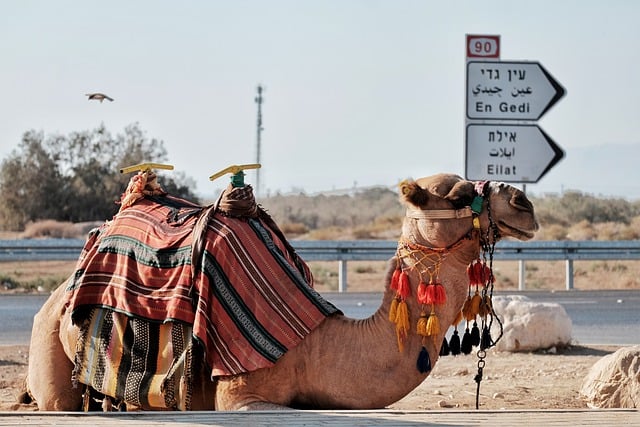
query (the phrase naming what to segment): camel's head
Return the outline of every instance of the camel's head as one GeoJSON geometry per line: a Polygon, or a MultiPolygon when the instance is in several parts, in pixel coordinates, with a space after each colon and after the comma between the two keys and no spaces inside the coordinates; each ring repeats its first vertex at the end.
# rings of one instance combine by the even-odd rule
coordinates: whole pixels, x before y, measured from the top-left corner
{"type": "Polygon", "coordinates": [[[416,243],[434,247],[446,248],[457,242],[473,229],[475,220],[479,224],[482,236],[486,236],[492,244],[497,238],[510,237],[525,240],[531,239],[538,228],[532,204],[521,190],[501,182],[474,182],[465,180],[459,176],[451,174],[439,174],[415,180],[403,181],[400,185],[401,200],[407,206],[407,214],[402,229],[403,237],[416,243]],[[488,232],[492,227],[494,232],[488,232]]]}

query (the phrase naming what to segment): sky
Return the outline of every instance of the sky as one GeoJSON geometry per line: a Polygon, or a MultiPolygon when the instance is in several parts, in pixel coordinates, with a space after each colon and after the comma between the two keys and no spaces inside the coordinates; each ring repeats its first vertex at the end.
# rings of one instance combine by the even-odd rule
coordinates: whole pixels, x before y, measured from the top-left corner
{"type": "MultiPolygon", "coordinates": [[[[447,172],[465,175],[465,34],[500,35],[502,61],[539,61],[566,90],[566,95],[539,120],[538,124],[566,154],[538,183],[527,183],[526,190],[537,194],[576,190],[598,195],[640,198],[640,173],[635,168],[640,152],[640,47],[640,2],[629,0],[499,1],[321,0],[97,1],[57,1],[3,0],[0,9],[0,160],[12,153],[27,130],[42,131],[46,136],[93,129],[103,123],[114,136],[136,121],[148,137],[163,140],[171,165],[196,181],[195,192],[206,197],[227,182],[209,182],[209,176],[230,165],[257,161],[256,87],[263,84],[260,193],[303,191],[307,193],[380,185],[394,188],[400,180],[447,172]],[[104,92],[116,101],[87,101],[86,93],[104,92]]],[[[256,176],[249,172],[247,180],[255,186],[256,176]]]]}

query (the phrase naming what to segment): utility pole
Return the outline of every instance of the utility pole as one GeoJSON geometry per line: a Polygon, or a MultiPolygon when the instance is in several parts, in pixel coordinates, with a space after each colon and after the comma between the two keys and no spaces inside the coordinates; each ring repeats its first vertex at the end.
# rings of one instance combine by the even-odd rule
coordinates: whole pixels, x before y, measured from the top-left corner
{"type": "MultiPolygon", "coordinates": [[[[257,85],[257,94],[254,100],[257,105],[257,122],[256,141],[257,145],[256,154],[256,163],[261,164],[261,134],[263,130],[262,123],[262,117],[263,89],[262,85],[257,85]]],[[[261,190],[260,185],[260,167],[256,171],[256,190],[255,192],[256,196],[260,195],[261,190]]]]}

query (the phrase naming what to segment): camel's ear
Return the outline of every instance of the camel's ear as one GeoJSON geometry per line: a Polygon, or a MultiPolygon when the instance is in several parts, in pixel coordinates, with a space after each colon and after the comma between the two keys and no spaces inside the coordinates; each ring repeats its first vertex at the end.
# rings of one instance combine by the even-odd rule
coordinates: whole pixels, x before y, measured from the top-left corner
{"type": "Polygon", "coordinates": [[[427,204],[429,197],[428,191],[419,186],[415,181],[411,180],[403,180],[399,185],[400,192],[401,198],[404,202],[410,203],[416,206],[423,206],[427,204]]]}
{"type": "Polygon", "coordinates": [[[460,181],[456,183],[445,197],[445,199],[449,201],[457,208],[461,208],[465,206],[469,206],[473,201],[475,194],[475,188],[473,183],[469,181],[460,181]]]}

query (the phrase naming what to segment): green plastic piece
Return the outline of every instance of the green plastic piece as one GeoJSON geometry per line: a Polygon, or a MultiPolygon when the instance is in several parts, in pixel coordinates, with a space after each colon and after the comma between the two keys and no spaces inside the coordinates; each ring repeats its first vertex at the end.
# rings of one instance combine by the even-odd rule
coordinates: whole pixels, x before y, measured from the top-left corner
{"type": "Polygon", "coordinates": [[[483,197],[479,196],[476,196],[470,206],[472,211],[477,214],[480,214],[482,210],[483,201],[483,197]]]}
{"type": "Polygon", "coordinates": [[[231,176],[231,183],[234,188],[244,187],[245,185],[244,178],[245,174],[243,171],[239,171],[231,176]]]}

